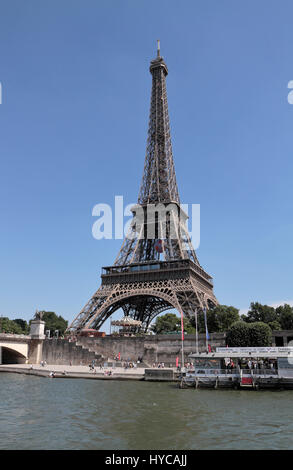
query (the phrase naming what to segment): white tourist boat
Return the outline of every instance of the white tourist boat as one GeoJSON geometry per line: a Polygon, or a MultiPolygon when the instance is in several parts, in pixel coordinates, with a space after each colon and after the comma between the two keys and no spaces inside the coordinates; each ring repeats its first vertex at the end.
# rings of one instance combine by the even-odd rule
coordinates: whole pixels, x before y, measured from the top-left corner
{"type": "Polygon", "coordinates": [[[254,389],[277,388],[293,389],[293,347],[249,347],[245,348],[217,348],[215,352],[191,354],[189,357],[194,366],[182,374],[180,385],[181,388],[193,387],[198,388],[235,388],[254,389]]]}

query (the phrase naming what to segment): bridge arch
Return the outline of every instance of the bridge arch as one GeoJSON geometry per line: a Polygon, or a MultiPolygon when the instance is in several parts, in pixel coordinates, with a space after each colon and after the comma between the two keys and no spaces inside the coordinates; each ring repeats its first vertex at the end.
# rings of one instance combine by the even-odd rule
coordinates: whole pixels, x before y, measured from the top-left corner
{"type": "Polygon", "coordinates": [[[28,344],[15,343],[15,344],[7,342],[0,342],[0,364],[17,364],[26,363],[28,358],[28,344]]]}

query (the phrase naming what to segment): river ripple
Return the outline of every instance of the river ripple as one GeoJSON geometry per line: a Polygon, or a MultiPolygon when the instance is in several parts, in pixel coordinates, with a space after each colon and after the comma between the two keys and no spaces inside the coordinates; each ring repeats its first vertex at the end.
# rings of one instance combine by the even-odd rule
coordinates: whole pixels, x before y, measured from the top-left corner
{"type": "Polygon", "coordinates": [[[153,383],[130,381],[113,381],[74,379],[54,379],[4,373],[0,373],[0,449],[132,449],[265,449],[291,449],[293,445],[293,430],[292,409],[293,391],[246,391],[224,390],[179,390],[175,384],[167,383],[153,383]]]}

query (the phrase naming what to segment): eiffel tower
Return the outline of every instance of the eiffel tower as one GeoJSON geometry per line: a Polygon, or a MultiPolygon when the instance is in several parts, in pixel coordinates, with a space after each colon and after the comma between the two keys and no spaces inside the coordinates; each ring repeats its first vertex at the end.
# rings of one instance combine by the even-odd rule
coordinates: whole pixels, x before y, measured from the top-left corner
{"type": "Polygon", "coordinates": [[[173,307],[183,316],[193,318],[196,313],[218,303],[213,291],[212,277],[200,266],[186,226],[187,216],[181,207],[174,166],[171,141],[166,86],[167,66],[160,54],[160,44],[158,40],[157,56],[150,64],[150,71],[152,78],[151,102],[148,135],[144,171],[137,204],[132,208],[133,216],[132,224],[113,265],[102,268],[101,285],[89,301],[73,321],[68,330],[77,334],[84,328],[100,329],[104,322],[116,311],[121,308],[125,315],[142,322],[142,327],[145,332],[154,318],[160,313],[173,307]]]}

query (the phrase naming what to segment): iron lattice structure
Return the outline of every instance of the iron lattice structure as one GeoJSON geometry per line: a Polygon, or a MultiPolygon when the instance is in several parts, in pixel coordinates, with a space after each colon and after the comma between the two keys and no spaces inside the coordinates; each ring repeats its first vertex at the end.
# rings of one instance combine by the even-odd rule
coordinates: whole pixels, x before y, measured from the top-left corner
{"type": "Polygon", "coordinates": [[[113,265],[102,269],[102,284],[71,324],[67,330],[77,333],[84,328],[100,328],[107,319],[116,311],[121,308],[124,314],[142,322],[142,326],[146,330],[156,315],[170,308],[174,308],[187,317],[193,317],[196,311],[218,304],[214,295],[212,277],[206,273],[199,263],[186,226],[186,213],[181,209],[172,151],[166,85],[168,70],[158,48],[157,58],[151,61],[150,70],[152,77],[152,87],[149,126],[144,171],[137,204],[133,209],[133,222],[113,265]],[[162,208],[164,217],[158,216],[157,207],[162,208]],[[149,208],[156,209],[149,213],[149,208]],[[141,218],[137,218],[139,210],[141,218]]]}

